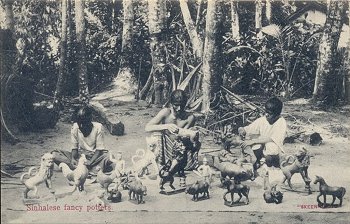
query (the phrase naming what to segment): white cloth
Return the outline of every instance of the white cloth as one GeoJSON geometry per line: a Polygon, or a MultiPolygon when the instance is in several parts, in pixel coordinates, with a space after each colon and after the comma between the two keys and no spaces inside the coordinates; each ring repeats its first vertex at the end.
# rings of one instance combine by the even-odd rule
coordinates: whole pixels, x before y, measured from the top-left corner
{"type": "Polygon", "coordinates": [[[71,137],[72,149],[76,148],[79,149],[88,150],[86,151],[94,152],[98,149],[99,150],[105,150],[104,141],[103,127],[101,123],[93,122],[92,121],[93,127],[91,133],[86,137],[85,138],[82,132],[81,132],[77,123],[74,123],[71,129],[71,137]]]}
{"type": "Polygon", "coordinates": [[[265,144],[265,148],[264,153],[266,155],[277,155],[282,151],[283,153],[283,144],[286,134],[287,125],[285,119],[281,116],[274,124],[270,125],[265,116],[264,116],[257,119],[249,125],[244,127],[244,129],[248,135],[254,134],[258,134],[261,137],[269,137],[271,138],[273,142],[269,142],[265,144]]]}

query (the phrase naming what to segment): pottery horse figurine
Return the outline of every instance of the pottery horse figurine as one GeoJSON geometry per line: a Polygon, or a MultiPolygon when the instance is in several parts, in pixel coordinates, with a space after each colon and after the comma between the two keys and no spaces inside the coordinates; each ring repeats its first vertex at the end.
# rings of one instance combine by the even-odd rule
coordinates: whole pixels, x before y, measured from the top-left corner
{"type": "Polygon", "coordinates": [[[333,206],[336,198],[338,198],[340,202],[339,205],[340,208],[342,205],[342,201],[346,191],[347,190],[343,187],[334,187],[328,186],[323,178],[319,176],[316,176],[314,183],[315,184],[319,183],[319,189],[320,193],[317,197],[317,201],[321,207],[325,208],[327,204],[326,203],[326,195],[332,195],[333,199],[333,200],[330,206],[333,206]],[[322,195],[324,199],[323,204],[319,199],[322,195]]]}

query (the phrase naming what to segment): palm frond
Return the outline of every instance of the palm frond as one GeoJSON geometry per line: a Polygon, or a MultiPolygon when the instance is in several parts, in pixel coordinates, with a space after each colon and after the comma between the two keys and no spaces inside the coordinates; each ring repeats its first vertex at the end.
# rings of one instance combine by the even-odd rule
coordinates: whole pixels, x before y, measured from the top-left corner
{"type": "Polygon", "coordinates": [[[184,90],[188,85],[191,79],[197,71],[202,64],[202,62],[200,62],[187,76],[180,84],[179,82],[177,89],[179,89],[184,90]]]}
{"type": "Polygon", "coordinates": [[[274,24],[270,24],[270,25],[263,27],[262,27],[261,31],[265,34],[269,35],[275,38],[279,38],[280,37],[282,32],[282,28],[278,25],[274,24]]]}

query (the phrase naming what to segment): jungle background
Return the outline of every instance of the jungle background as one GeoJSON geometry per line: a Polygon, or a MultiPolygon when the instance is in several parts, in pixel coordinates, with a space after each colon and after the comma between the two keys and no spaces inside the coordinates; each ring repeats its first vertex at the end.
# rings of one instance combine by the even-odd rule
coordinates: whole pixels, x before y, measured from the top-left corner
{"type": "MultiPolygon", "coordinates": [[[[90,104],[95,109],[95,118],[106,126],[106,145],[112,150],[125,152],[125,161],[129,160],[136,148],[145,148],[145,140],[134,142],[145,137],[143,127],[167,101],[167,97],[173,89],[184,89],[189,97],[188,109],[198,117],[198,125],[210,131],[215,136],[236,131],[237,127],[248,123],[263,112],[263,102],[271,96],[279,96],[285,103],[283,114],[288,122],[288,136],[318,131],[324,139],[324,144],[319,147],[311,147],[310,152],[318,159],[313,161],[316,172],[325,173],[332,181],[349,186],[350,180],[340,177],[349,171],[347,156],[349,146],[349,59],[350,46],[349,35],[349,1],[217,1],[195,0],[167,1],[98,0],[28,1],[1,0],[0,14],[1,60],[1,116],[2,132],[1,163],[3,172],[12,164],[24,168],[35,164],[43,152],[58,148],[69,148],[69,132],[76,108],[84,104],[90,104]]],[[[2,201],[9,205],[2,209],[2,217],[9,221],[21,214],[22,220],[46,222],[51,218],[25,213],[17,198],[21,189],[7,181],[2,172],[2,201]]],[[[295,211],[297,203],[308,203],[305,198],[299,200],[290,195],[291,205],[283,208],[298,212],[278,215],[250,213],[259,209],[259,203],[254,204],[250,212],[241,214],[249,220],[278,220],[280,216],[285,220],[297,222],[334,219],[331,213],[312,215],[295,211]]],[[[292,152],[300,145],[306,144],[302,142],[287,144],[286,148],[292,152]]],[[[121,219],[125,222],[133,218],[125,210],[121,219]]],[[[346,213],[337,217],[339,222],[346,220],[346,213]]],[[[183,210],[181,199],[175,198],[177,204],[183,210]]],[[[73,222],[79,222],[81,218],[73,216],[73,222]]],[[[203,210],[212,209],[203,204],[203,210]]],[[[177,217],[175,212],[168,217],[177,217]]],[[[269,211],[277,208],[268,206],[269,211]]],[[[90,215],[83,218],[89,221],[90,215]]],[[[9,172],[15,177],[19,174],[9,172]]],[[[228,221],[222,217],[221,222],[228,221]]]]}

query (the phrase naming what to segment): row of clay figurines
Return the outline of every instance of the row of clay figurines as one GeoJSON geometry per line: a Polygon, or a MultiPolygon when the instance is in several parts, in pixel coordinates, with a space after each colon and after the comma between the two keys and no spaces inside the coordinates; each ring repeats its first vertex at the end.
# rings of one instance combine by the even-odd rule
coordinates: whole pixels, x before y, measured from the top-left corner
{"type": "MultiPolygon", "coordinates": [[[[123,183],[124,188],[129,188],[133,189],[133,183],[136,186],[134,191],[129,189],[129,197],[133,194],[135,199],[137,193],[144,194],[145,189],[138,177],[148,172],[148,167],[152,165],[161,178],[160,183],[161,190],[164,190],[163,185],[168,182],[173,190],[174,175],[178,173],[180,177],[180,187],[186,187],[184,171],[185,161],[180,161],[176,159],[170,160],[159,171],[156,158],[159,154],[159,138],[155,136],[146,137],[147,146],[146,150],[141,149],[136,150],[136,154],[131,159],[133,165],[129,171],[125,173],[125,162],[122,158],[121,152],[118,152],[116,158],[110,158],[116,165],[115,170],[109,175],[103,173],[102,170],[98,170],[96,181],[108,192],[118,192],[118,186],[123,183]],[[108,186],[116,179],[120,180],[113,190],[108,191],[108,186]],[[129,174],[132,174],[136,180],[132,183],[129,174]]],[[[242,163],[236,163],[225,161],[220,161],[217,168],[221,171],[221,182],[227,189],[224,198],[229,193],[231,194],[231,205],[233,202],[233,194],[236,193],[242,198],[242,194],[246,196],[248,203],[249,186],[240,184],[240,182],[249,179],[254,179],[254,174],[252,170],[244,168],[242,163]]],[[[53,154],[47,153],[42,156],[39,170],[37,172],[35,167],[30,168],[29,171],[21,176],[21,181],[25,184],[24,199],[28,198],[28,192],[33,189],[35,197],[37,194],[37,185],[45,182],[47,186],[53,194],[51,179],[53,172],[53,154]],[[29,179],[25,181],[24,180],[28,175],[29,179]]],[[[290,165],[288,162],[290,157],[285,161],[281,163],[281,169],[285,177],[283,182],[287,181],[291,189],[291,178],[294,173],[300,173],[310,193],[310,179],[307,174],[307,170],[309,165],[309,156],[306,149],[304,147],[294,155],[295,159],[290,165]]],[[[85,164],[87,161],[85,155],[81,155],[76,169],[72,170],[64,162],[59,165],[63,174],[74,188],[72,193],[77,190],[83,191],[85,181],[89,174],[89,172],[85,164]]],[[[186,192],[193,195],[193,200],[198,200],[198,194],[203,192],[204,196],[208,197],[209,193],[208,189],[213,172],[208,164],[207,158],[203,158],[203,165],[193,172],[204,179],[188,187],[186,192]]],[[[320,193],[317,200],[322,207],[327,206],[325,194],[332,195],[333,199],[332,206],[336,197],[339,198],[341,207],[343,197],[345,193],[345,188],[327,187],[323,179],[319,177],[314,181],[320,183],[320,193]],[[320,203],[319,198],[322,194],[324,197],[324,203],[320,203]]],[[[283,197],[282,193],[276,190],[276,186],[272,186],[263,194],[266,202],[273,201],[271,202],[280,203],[283,197]]],[[[199,135],[198,131],[187,129],[180,129],[177,135],[180,137],[187,137],[193,142],[197,142],[199,135]]],[[[180,154],[185,152],[182,150],[181,144],[176,152],[180,154]]],[[[264,187],[266,190],[266,183],[264,187]]]]}
{"type": "MultiPolygon", "coordinates": [[[[133,178],[129,175],[123,177],[123,170],[125,163],[122,159],[121,155],[117,156],[117,163],[121,170],[108,175],[99,170],[96,179],[99,184],[105,189],[109,199],[113,202],[117,202],[121,200],[121,194],[118,188],[121,183],[123,188],[129,190],[129,199],[134,199],[139,203],[144,202],[143,197],[148,189],[144,186],[136,173],[133,178]],[[119,178],[119,183],[112,189],[108,189],[115,178],[119,178]]],[[[46,153],[42,156],[39,171],[34,167],[30,168],[28,172],[23,174],[20,178],[26,188],[24,192],[24,199],[28,199],[28,191],[34,191],[34,195],[37,199],[37,186],[44,182],[49,189],[51,193],[55,193],[52,187],[51,180],[53,173],[53,157],[51,153],[46,153]],[[30,178],[25,180],[26,175],[30,178]]],[[[319,188],[320,194],[316,197],[320,207],[337,207],[342,205],[342,201],[346,191],[344,187],[332,187],[328,186],[322,177],[316,176],[314,184],[320,183],[319,188]],[[326,195],[330,195],[333,199],[331,204],[326,204],[326,195]],[[336,197],[340,202],[337,206],[334,205],[336,197]],[[318,199],[323,196],[323,202],[318,199]]],[[[60,167],[63,174],[74,187],[72,193],[78,189],[80,192],[84,191],[84,184],[89,172],[85,164],[88,161],[83,153],[79,159],[77,168],[72,170],[65,164],[61,162],[60,167]]],[[[209,189],[212,172],[210,167],[206,158],[205,158],[202,165],[194,172],[204,178],[185,188],[185,192],[193,195],[193,200],[196,201],[199,199],[199,194],[203,194],[203,197],[209,198],[209,189]]],[[[240,183],[239,178],[234,179],[224,178],[222,183],[227,189],[223,197],[226,205],[232,205],[240,201],[242,195],[246,197],[246,204],[249,204],[249,186],[240,183]],[[226,194],[231,194],[231,201],[227,203],[226,194]],[[234,202],[233,197],[236,192],[240,198],[234,202]]],[[[267,203],[281,203],[283,196],[281,192],[276,190],[276,186],[273,186],[264,192],[263,197],[267,203]]],[[[223,176],[221,169],[221,176],[223,176]]]]}

